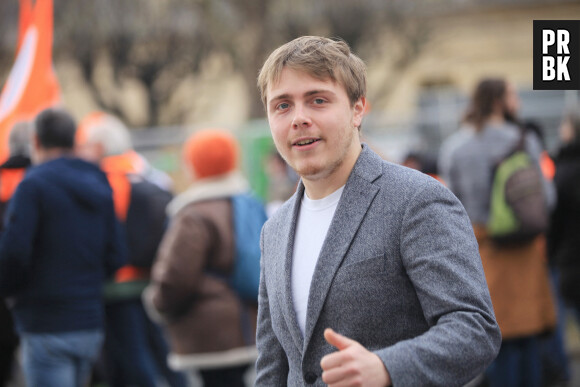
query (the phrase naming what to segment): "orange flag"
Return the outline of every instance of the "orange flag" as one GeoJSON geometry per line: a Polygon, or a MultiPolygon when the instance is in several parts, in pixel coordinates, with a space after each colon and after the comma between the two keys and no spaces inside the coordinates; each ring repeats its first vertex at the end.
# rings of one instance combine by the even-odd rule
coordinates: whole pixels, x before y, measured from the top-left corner
{"type": "Polygon", "coordinates": [[[21,46],[28,27],[31,24],[33,16],[33,11],[32,0],[19,0],[20,5],[19,24],[18,36],[17,53],[21,46]]]}
{"type": "Polygon", "coordinates": [[[19,26],[18,49],[15,62],[0,95],[0,162],[4,161],[9,155],[8,144],[9,131],[16,122],[24,120],[32,120],[39,112],[60,102],[60,90],[52,64],[53,22],[53,0],[37,0],[33,7],[30,0],[20,0],[20,17],[19,26]]]}

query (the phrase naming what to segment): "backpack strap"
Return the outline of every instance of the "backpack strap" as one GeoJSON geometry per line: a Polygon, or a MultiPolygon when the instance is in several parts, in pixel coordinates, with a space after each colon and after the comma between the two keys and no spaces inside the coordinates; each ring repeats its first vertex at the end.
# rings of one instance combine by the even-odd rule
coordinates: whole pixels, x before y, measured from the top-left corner
{"type": "Polygon", "coordinates": [[[526,127],[518,123],[517,125],[519,130],[520,134],[516,147],[517,150],[525,150],[525,140],[527,131],[528,131],[526,127]]]}
{"type": "MultiPolygon", "coordinates": [[[[238,293],[232,283],[232,276],[234,269],[236,256],[235,245],[234,248],[234,255],[232,262],[230,273],[225,273],[215,268],[209,267],[207,261],[204,273],[225,283],[235,296],[240,310],[240,320],[239,322],[243,340],[245,345],[253,345],[255,342],[255,332],[253,331],[250,317],[249,306],[238,293]]],[[[214,224],[204,217],[202,217],[202,221],[206,224],[211,233],[220,236],[214,224]]],[[[232,221],[233,219],[234,211],[232,199],[229,197],[232,208],[232,221]]],[[[213,246],[211,250],[215,249],[213,246]]],[[[214,240],[218,240],[216,237],[214,240]]],[[[212,254],[210,250],[210,255],[212,254]]]]}

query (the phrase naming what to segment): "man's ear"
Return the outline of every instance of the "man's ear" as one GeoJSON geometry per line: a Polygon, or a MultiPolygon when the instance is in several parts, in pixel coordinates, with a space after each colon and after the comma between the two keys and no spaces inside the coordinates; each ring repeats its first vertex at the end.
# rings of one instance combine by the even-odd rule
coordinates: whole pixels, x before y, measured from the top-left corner
{"type": "Polygon", "coordinates": [[[36,134],[33,134],[32,137],[32,142],[33,150],[37,151],[42,148],[39,142],[38,138],[36,134]]]}
{"type": "Polygon", "coordinates": [[[362,123],[362,119],[366,111],[366,106],[367,104],[366,97],[361,97],[354,103],[353,110],[353,126],[358,127],[356,128],[360,127],[361,123],[362,123]]]}
{"type": "Polygon", "coordinates": [[[31,158],[35,164],[40,163],[42,160],[42,149],[43,149],[40,143],[36,134],[31,135],[31,158]]]}
{"type": "Polygon", "coordinates": [[[95,144],[95,149],[99,161],[103,159],[106,155],[105,154],[105,147],[103,143],[100,142],[95,144]]]}

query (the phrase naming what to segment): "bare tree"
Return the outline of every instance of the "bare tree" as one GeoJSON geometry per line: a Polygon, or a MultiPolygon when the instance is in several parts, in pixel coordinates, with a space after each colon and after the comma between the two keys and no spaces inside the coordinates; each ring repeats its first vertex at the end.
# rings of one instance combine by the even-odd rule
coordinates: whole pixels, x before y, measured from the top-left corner
{"type": "Polygon", "coordinates": [[[113,112],[127,121],[130,121],[121,107],[119,97],[113,91],[120,88],[123,80],[132,79],[139,81],[146,90],[149,114],[147,122],[133,124],[155,126],[159,124],[160,111],[171,95],[172,91],[183,76],[190,72],[199,70],[199,62],[210,50],[203,50],[203,44],[195,50],[190,49],[196,39],[192,29],[180,22],[185,15],[194,15],[194,9],[186,9],[178,2],[162,2],[122,0],[117,1],[105,0],[94,2],[72,2],[64,0],[56,1],[57,30],[59,34],[59,44],[55,48],[55,55],[72,56],[80,65],[83,76],[95,101],[104,109],[113,112]],[[104,86],[102,79],[97,78],[98,63],[104,58],[111,63],[113,88],[104,86]]]}
{"type": "MultiPolygon", "coordinates": [[[[243,74],[248,86],[248,95],[251,101],[251,117],[258,117],[264,115],[255,84],[257,73],[267,54],[281,44],[298,36],[318,34],[345,39],[359,54],[369,60],[385,49],[376,47],[384,40],[384,34],[390,34],[401,48],[393,56],[394,69],[402,70],[418,57],[428,38],[428,24],[424,22],[418,24],[412,16],[417,0],[397,1],[371,0],[321,0],[314,2],[303,0],[286,1],[282,0],[201,0],[195,3],[203,4],[203,31],[210,34],[208,40],[214,49],[225,51],[232,58],[235,68],[243,74]]],[[[388,98],[389,92],[379,92],[381,98],[388,98]]]]}
{"type": "MultiPolygon", "coordinates": [[[[269,52],[281,44],[298,36],[315,34],[342,38],[347,42],[368,62],[391,48],[382,46],[386,35],[399,47],[391,54],[392,70],[403,69],[418,57],[428,37],[427,23],[415,23],[413,7],[420,0],[319,0],[315,2],[303,0],[166,0],[115,0],[81,1],[55,0],[55,23],[54,56],[56,61],[65,57],[76,62],[91,95],[100,108],[114,113],[132,125],[155,126],[162,124],[180,124],[187,113],[185,109],[169,117],[169,121],[161,122],[162,117],[179,85],[186,77],[202,73],[208,58],[216,54],[227,59],[233,72],[240,73],[245,81],[251,117],[260,117],[264,114],[255,84],[258,71],[269,52]],[[145,90],[148,116],[144,122],[132,122],[126,112],[119,92],[127,80],[137,82],[145,90]],[[106,80],[99,71],[104,62],[110,64],[111,76],[106,80]]],[[[377,96],[383,99],[388,98],[392,83],[399,77],[386,77],[385,87],[375,87],[377,96]]],[[[9,2],[1,2],[0,15],[7,15],[3,11],[9,2]]],[[[6,42],[0,42],[0,50],[6,49],[6,42]]],[[[14,17],[16,12],[12,8],[9,13],[14,17]]],[[[1,23],[0,32],[8,25],[1,23]]],[[[4,63],[0,59],[0,75],[4,63]]]]}

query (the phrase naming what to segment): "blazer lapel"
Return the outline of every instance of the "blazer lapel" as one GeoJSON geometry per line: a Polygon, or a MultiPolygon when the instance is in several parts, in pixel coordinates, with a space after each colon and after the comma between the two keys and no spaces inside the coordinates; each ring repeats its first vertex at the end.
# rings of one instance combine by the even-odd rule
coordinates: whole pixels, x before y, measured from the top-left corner
{"type": "Polygon", "coordinates": [[[303,343],[303,339],[302,334],[298,325],[296,314],[293,305],[291,280],[292,266],[292,257],[297,219],[301,201],[304,190],[304,186],[300,183],[296,192],[292,199],[292,204],[283,218],[291,218],[290,222],[284,222],[281,232],[281,236],[287,236],[287,239],[282,239],[282,243],[277,247],[281,249],[277,255],[285,259],[277,261],[277,273],[276,277],[279,284],[277,294],[280,303],[283,307],[283,315],[297,349],[302,353],[303,343]]]}
{"type": "Polygon", "coordinates": [[[355,236],[368,210],[379,190],[372,182],[382,173],[382,160],[365,145],[347,182],[330,226],[317,262],[311,284],[308,305],[304,345],[304,351],[308,344],[330,288],[333,279],[355,236]]]}

